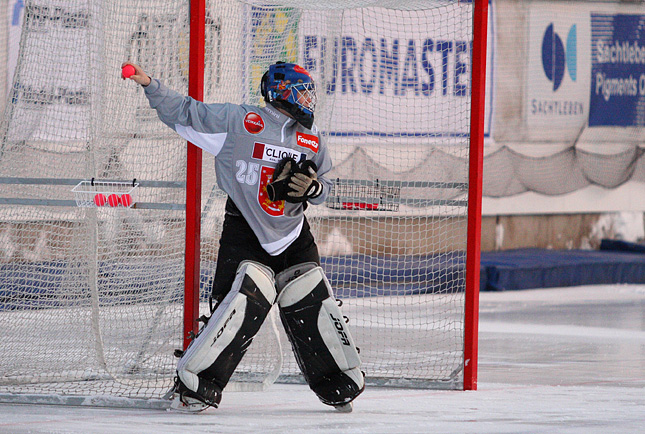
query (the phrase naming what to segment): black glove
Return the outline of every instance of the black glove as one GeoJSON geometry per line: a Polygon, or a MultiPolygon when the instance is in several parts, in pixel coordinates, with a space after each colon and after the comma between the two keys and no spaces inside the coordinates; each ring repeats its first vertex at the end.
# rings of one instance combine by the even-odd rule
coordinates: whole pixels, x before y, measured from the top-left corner
{"type": "Polygon", "coordinates": [[[289,189],[287,193],[286,201],[292,203],[298,203],[307,201],[309,199],[317,197],[322,193],[323,189],[322,185],[317,179],[317,166],[312,160],[305,160],[293,170],[293,174],[289,178],[288,187],[289,189]]]}
{"type": "Polygon", "coordinates": [[[288,183],[293,171],[297,166],[296,161],[290,157],[285,157],[279,162],[274,171],[272,182],[266,186],[268,197],[270,201],[287,200],[288,198],[287,194],[289,191],[288,183]]]}

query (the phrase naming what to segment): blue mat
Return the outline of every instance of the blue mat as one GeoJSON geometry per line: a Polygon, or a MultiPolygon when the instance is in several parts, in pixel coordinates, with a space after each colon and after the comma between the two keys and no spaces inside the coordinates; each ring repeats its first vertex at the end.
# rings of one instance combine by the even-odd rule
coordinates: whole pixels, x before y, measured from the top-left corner
{"type": "MultiPolygon", "coordinates": [[[[482,252],[481,259],[480,289],[491,291],[513,290],[598,284],[636,283],[645,284],[645,245],[612,240],[603,240],[600,251],[578,250],[558,251],[542,249],[525,249],[496,252],[482,252]]],[[[337,297],[401,296],[419,294],[453,293],[464,290],[465,268],[465,252],[452,252],[443,254],[387,257],[383,256],[353,255],[322,258],[322,265],[337,297]]],[[[61,306],[80,303],[89,303],[90,295],[89,288],[77,288],[77,297],[69,300],[61,290],[69,285],[70,274],[68,262],[57,262],[0,264],[0,310],[61,306]]],[[[140,301],[140,294],[160,284],[168,289],[165,300],[180,302],[183,296],[183,283],[176,280],[183,270],[183,261],[165,262],[154,260],[133,260],[123,263],[101,263],[98,270],[99,284],[110,282],[109,286],[100,285],[99,303],[129,303],[133,297],[140,301]]],[[[211,263],[202,267],[200,279],[201,292],[204,300],[210,292],[215,264],[211,263]]]]}
{"type": "MultiPolygon", "coordinates": [[[[321,264],[336,296],[340,298],[357,297],[387,296],[450,293],[462,291],[464,286],[465,270],[465,252],[451,252],[432,255],[386,256],[373,256],[357,254],[321,258],[321,264]]],[[[202,270],[202,288],[210,288],[212,284],[208,280],[212,279],[212,273],[215,269],[215,263],[202,270]]]]}
{"type": "MultiPolygon", "coordinates": [[[[391,257],[386,256],[350,255],[321,258],[321,264],[338,298],[357,297],[392,296],[437,293],[450,293],[462,291],[464,286],[465,255],[462,251],[430,255],[401,256],[391,257]]],[[[75,289],[75,297],[68,298],[64,290],[75,277],[74,271],[82,273],[83,266],[59,262],[11,263],[0,264],[0,310],[59,307],[90,303],[91,293],[88,282],[75,289]]],[[[98,303],[111,305],[131,303],[134,299],[141,301],[141,294],[151,293],[151,297],[159,296],[153,288],[161,286],[167,290],[163,296],[165,301],[181,302],[183,295],[183,282],[176,279],[183,272],[183,261],[166,261],[132,258],[125,262],[103,262],[98,265],[98,303]]],[[[202,301],[206,301],[211,289],[216,263],[204,263],[200,275],[200,289],[202,301]]]]}
{"type": "Polygon", "coordinates": [[[645,246],[621,241],[603,240],[600,250],[575,250],[559,251],[543,249],[524,249],[496,252],[483,252],[481,258],[481,289],[494,291],[573,286],[582,285],[630,283],[639,284],[645,283],[645,246]]]}

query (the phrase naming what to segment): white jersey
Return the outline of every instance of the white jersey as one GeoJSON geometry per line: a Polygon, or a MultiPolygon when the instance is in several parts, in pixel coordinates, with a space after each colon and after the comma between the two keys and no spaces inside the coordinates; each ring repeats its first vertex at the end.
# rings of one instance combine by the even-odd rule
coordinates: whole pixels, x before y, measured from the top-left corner
{"type": "Polygon", "coordinates": [[[327,150],[315,126],[309,130],[269,105],[263,108],[251,105],[219,104],[207,104],[182,95],[166,87],[154,78],[145,89],[145,94],[161,120],[188,141],[215,156],[215,167],[218,185],[233,201],[254,232],[263,248],[271,255],[279,255],[300,235],[304,220],[304,207],[302,203],[295,204],[284,201],[269,201],[265,186],[270,182],[277,163],[288,155],[298,161],[310,158],[318,168],[318,179],[323,187],[322,194],[308,201],[315,205],[323,203],[328,195],[331,184],[323,175],[331,170],[332,164],[327,150]]]}

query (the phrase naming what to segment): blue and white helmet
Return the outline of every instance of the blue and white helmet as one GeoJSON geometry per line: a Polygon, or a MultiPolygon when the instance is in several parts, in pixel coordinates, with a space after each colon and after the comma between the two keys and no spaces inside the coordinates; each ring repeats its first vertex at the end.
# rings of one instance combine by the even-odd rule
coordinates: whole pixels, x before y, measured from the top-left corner
{"type": "Polygon", "coordinates": [[[285,110],[307,129],[311,129],[313,124],[316,101],[315,85],[313,80],[309,73],[303,68],[296,64],[290,63],[279,62],[270,66],[268,71],[263,76],[261,82],[261,93],[265,101],[285,110]]]}

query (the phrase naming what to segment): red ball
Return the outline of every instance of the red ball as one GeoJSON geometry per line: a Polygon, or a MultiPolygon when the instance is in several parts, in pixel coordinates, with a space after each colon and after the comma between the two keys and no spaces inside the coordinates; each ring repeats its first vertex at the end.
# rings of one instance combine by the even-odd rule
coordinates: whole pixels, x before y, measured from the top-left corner
{"type": "Polygon", "coordinates": [[[133,66],[128,64],[129,65],[125,65],[122,69],[122,77],[124,78],[128,78],[136,73],[135,69],[133,66]]]}
{"type": "Polygon", "coordinates": [[[101,207],[105,205],[107,201],[107,200],[104,194],[99,193],[94,196],[94,202],[97,207],[101,207]]]}
{"type": "Polygon", "coordinates": [[[108,197],[108,202],[109,206],[114,207],[116,207],[120,205],[120,200],[118,195],[116,194],[110,194],[108,197]]]}
{"type": "Polygon", "coordinates": [[[130,207],[132,204],[132,198],[130,194],[122,194],[120,198],[121,205],[125,207],[130,207]]]}

